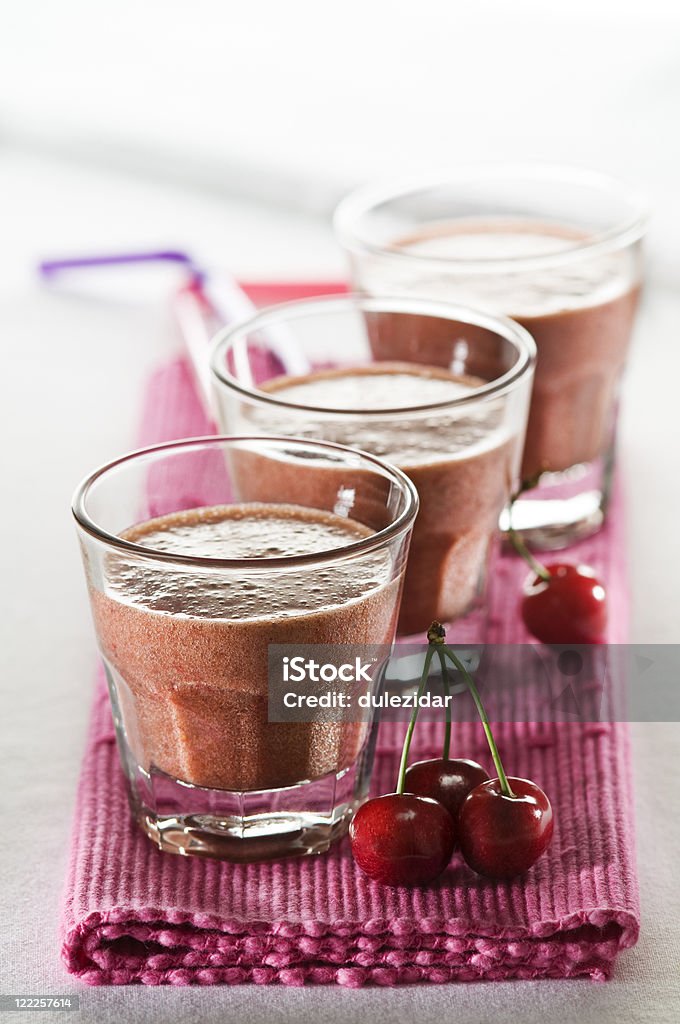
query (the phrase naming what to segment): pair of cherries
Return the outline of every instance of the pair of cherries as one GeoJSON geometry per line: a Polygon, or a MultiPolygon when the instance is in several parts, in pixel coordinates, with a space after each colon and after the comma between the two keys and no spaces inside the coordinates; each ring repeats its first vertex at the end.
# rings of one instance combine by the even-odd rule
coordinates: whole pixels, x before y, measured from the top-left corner
{"type": "Polygon", "coordinates": [[[478,873],[494,879],[508,879],[526,872],[546,849],[553,834],[553,816],[549,798],[533,781],[506,776],[476,684],[456,654],[444,644],[444,627],[434,622],[428,632],[429,645],[418,694],[423,693],[435,651],[439,655],[445,688],[447,659],[461,671],[480,715],[498,776],[491,779],[485,769],[474,760],[449,758],[450,722],[447,718],[443,757],[416,763],[407,769],[408,754],[417,716],[417,702],[405,738],[396,792],[367,801],[358,809],[349,827],[352,853],[359,867],[374,880],[390,886],[412,886],[429,884],[445,870],[457,846],[467,864],[478,873]]]}
{"type": "Polygon", "coordinates": [[[358,866],[372,879],[390,886],[414,886],[429,884],[445,870],[457,846],[467,864],[478,873],[494,879],[508,879],[526,872],[549,845],[553,829],[553,815],[548,797],[536,784],[526,779],[506,778],[511,787],[510,795],[504,792],[499,779],[492,779],[481,765],[471,760],[441,758],[415,763],[405,778],[409,792],[389,794],[366,802],[357,812],[350,827],[352,851],[358,866]]]}

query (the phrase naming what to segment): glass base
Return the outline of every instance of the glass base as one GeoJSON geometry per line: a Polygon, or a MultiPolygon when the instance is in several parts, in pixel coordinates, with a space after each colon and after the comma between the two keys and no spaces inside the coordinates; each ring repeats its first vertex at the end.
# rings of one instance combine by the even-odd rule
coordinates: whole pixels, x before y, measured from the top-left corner
{"type": "Polygon", "coordinates": [[[239,792],[196,786],[152,767],[150,771],[140,765],[127,740],[112,671],[106,666],[118,747],[128,784],[128,794],[133,817],[144,832],[161,850],[182,855],[218,858],[236,862],[249,862],[322,853],[347,832],[353,813],[367,797],[374,757],[378,723],[377,715],[368,730],[356,762],[340,770],[284,788],[239,792]]]}
{"type": "Polygon", "coordinates": [[[346,833],[353,813],[367,795],[368,775],[364,776],[358,765],[340,772],[284,789],[241,793],[195,787],[156,771],[149,774],[138,768],[136,784],[131,781],[130,795],[133,814],[143,831],[162,850],[182,855],[220,858],[236,862],[247,862],[321,853],[346,833]]]}
{"type": "MultiPolygon", "coordinates": [[[[611,492],[613,455],[606,455],[590,463],[574,466],[564,472],[543,474],[537,487],[523,495],[513,504],[512,524],[532,548],[543,550],[559,550],[597,532],[603,524],[611,492]]],[[[510,525],[508,509],[501,514],[500,527],[506,532],[510,525]]]]}

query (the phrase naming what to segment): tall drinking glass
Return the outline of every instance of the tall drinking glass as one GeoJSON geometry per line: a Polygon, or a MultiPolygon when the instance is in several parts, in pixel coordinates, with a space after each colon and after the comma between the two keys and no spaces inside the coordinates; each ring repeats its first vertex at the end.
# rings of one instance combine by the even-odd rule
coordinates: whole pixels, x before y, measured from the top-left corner
{"type": "MultiPolygon", "coordinates": [[[[360,189],[340,203],[335,220],[338,237],[348,254],[355,290],[370,295],[388,294],[461,302],[517,320],[533,335],[537,348],[536,373],[522,466],[522,480],[540,479],[540,485],[516,503],[514,525],[526,531],[529,539],[544,547],[560,547],[597,529],[604,518],[611,487],[619,384],[626,359],[642,278],[641,244],[646,220],[644,204],[635,192],[609,177],[591,172],[543,165],[460,167],[446,177],[360,189]]],[[[449,355],[434,332],[420,339],[422,361],[445,366],[449,355]]]]}
{"type": "MultiPolygon", "coordinates": [[[[222,332],[213,349],[212,368],[219,422],[226,431],[322,438],[366,450],[403,470],[415,484],[420,497],[420,510],[414,529],[399,622],[400,635],[424,634],[433,619],[456,623],[481,606],[489,557],[497,534],[498,517],[517,481],[533,372],[534,345],[526,330],[510,321],[447,304],[423,301],[346,296],[288,303],[259,312],[249,320],[222,332]],[[428,361],[427,339],[437,338],[436,360],[428,361]]],[[[266,500],[279,487],[275,473],[258,477],[260,500],[266,500]]],[[[477,630],[465,629],[465,639],[484,640],[477,630]]],[[[343,485],[339,474],[331,489],[343,485]]]]}

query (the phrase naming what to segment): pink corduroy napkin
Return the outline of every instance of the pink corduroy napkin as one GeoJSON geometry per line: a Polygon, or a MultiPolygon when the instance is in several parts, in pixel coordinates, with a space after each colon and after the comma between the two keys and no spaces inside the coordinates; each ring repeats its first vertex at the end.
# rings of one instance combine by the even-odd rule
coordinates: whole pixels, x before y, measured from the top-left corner
{"type": "MultiPolygon", "coordinates": [[[[65,893],[62,955],[69,971],[87,984],[338,984],[351,987],[427,982],[586,977],[608,979],[619,951],[636,943],[639,921],[627,725],[618,723],[500,724],[496,734],[510,773],[533,778],[551,795],[557,823],[552,847],[522,879],[499,885],[476,876],[457,858],[433,886],[413,890],[385,888],[371,882],[355,868],[346,839],[324,856],[243,866],[160,853],[131,822],[106,691],[99,676],[77,799],[72,848],[65,893]]],[[[212,432],[198,403],[187,365],[180,359],[157,371],[148,387],[141,440],[146,443],[212,432]]],[[[610,587],[612,642],[625,642],[627,609],[622,509],[617,499],[606,528],[571,552],[596,566],[610,587]]],[[[516,558],[500,558],[492,579],[488,643],[527,643],[517,615],[515,596],[526,572],[516,558]]],[[[385,723],[381,728],[374,778],[375,793],[393,790],[404,725],[385,723]]],[[[458,724],[453,748],[488,763],[482,730],[474,723],[458,724]]],[[[415,754],[436,757],[440,752],[437,731],[423,723],[415,754]]]]}

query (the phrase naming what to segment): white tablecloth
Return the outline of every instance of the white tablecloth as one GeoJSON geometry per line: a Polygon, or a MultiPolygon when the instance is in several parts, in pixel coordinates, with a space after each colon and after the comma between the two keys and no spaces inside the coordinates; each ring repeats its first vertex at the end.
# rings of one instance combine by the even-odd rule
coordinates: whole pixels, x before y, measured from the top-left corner
{"type": "MultiPolygon", "coordinates": [[[[494,1021],[670,1024],[680,1019],[680,899],[676,868],[680,837],[680,728],[676,723],[634,726],[638,828],[643,919],[640,945],[623,955],[612,983],[518,983],[347,991],[335,988],[86,989],[65,973],[58,956],[57,921],[69,844],[70,823],[96,655],[69,503],[75,485],[88,470],[132,445],[144,376],[152,364],[171,350],[162,298],[141,306],[44,293],[29,274],[37,256],[100,248],[188,245],[248,276],[333,276],[343,269],[328,228],[312,222],[86,171],[6,154],[0,166],[3,236],[0,272],[0,331],[4,355],[2,403],[4,472],[2,575],[6,602],[0,647],[2,698],[1,735],[3,848],[0,860],[1,993],[18,994],[81,992],[80,1020],[91,1022],[239,1021],[258,1022],[356,1021],[479,1024],[494,1021]]],[[[621,459],[628,487],[634,640],[670,644],[680,639],[677,609],[680,592],[680,478],[677,451],[680,295],[650,287],[626,390],[621,459]]]]}

